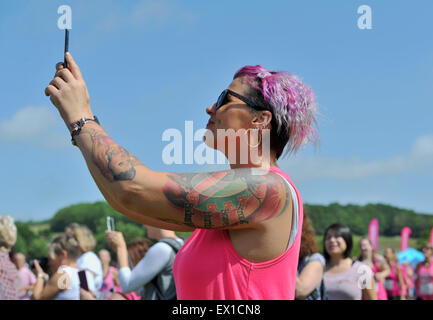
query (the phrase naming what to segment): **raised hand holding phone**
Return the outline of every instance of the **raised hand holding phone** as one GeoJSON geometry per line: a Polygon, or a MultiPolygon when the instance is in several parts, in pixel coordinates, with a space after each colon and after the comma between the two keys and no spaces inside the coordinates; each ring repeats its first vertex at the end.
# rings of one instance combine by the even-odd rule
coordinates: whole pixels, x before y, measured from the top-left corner
{"type": "MultiPolygon", "coordinates": [[[[58,13],[62,15],[59,17],[57,25],[60,30],[65,30],[65,47],[64,52],[65,54],[69,51],[69,30],[72,29],[72,11],[70,6],[66,5],[59,6],[58,13]]],[[[64,61],[64,68],[67,68],[68,64],[66,58],[64,61]]]]}

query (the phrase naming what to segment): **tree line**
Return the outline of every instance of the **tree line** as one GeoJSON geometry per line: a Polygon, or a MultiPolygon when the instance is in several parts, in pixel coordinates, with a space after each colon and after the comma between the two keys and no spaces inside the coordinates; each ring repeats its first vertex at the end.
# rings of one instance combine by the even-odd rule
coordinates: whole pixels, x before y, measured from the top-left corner
{"type": "MultiPolygon", "coordinates": [[[[29,259],[46,255],[49,242],[58,234],[64,231],[69,224],[74,222],[88,226],[93,231],[97,244],[95,251],[108,247],[105,240],[106,220],[107,215],[113,217],[115,221],[115,230],[123,232],[126,242],[145,237],[146,233],[141,224],[131,220],[114,210],[104,201],[92,203],[80,203],[60,209],[51,219],[38,222],[23,222],[17,221],[18,236],[14,251],[25,253],[29,259]]],[[[411,210],[403,209],[383,204],[370,204],[362,206],[356,205],[341,205],[336,202],[329,205],[318,205],[304,204],[304,211],[309,215],[317,234],[322,235],[327,227],[335,222],[339,222],[348,225],[355,235],[363,236],[367,235],[369,222],[376,217],[379,221],[380,235],[389,237],[399,236],[402,228],[408,225],[412,230],[411,238],[421,238],[428,239],[433,223],[433,215],[420,214],[411,210]]],[[[191,233],[177,233],[184,238],[188,238],[191,233]]]]}

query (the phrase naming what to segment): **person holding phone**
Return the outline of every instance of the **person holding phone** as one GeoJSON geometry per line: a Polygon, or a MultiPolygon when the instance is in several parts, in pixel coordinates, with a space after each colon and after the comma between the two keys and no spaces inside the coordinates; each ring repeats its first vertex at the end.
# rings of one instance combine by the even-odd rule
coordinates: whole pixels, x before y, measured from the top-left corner
{"type": "Polygon", "coordinates": [[[33,300],[80,300],[80,284],[84,284],[87,280],[89,288],[93,285],[93,278],[89,272],[85,270],[85,279],[80,279],[79,274],[80,270],[77,265],[77,260],[80,255],[80,248],[77,240],[71,235],[64,233],[56,237],[49,245],[48,251],[49,257],[49,265],[51,273],[51,277],[44,273],[37,260],[34,260],[34,263],[37,276],[37,280],[33,290],[33,300]]]}
{"type": "Polygon", "coordinates": [[[128,247],[121,232],[111,231],[106,231],[106,238],[109,245],[116,253],[119,265],[119,280],[123,293],[136,292],[141,296],[143,300],[172,300],[176,298],[176,291],[175,282],[173,276],[173,264],[176,254],[185,242],[180,238],[173,231],[156,228],[144,225],[149,239],[156,241],[149,249],[144,256],[139,259],[128,254],[128,247]],[[132,268],[130,268],[130,264],[128,260],[130,260],[132,268]]]}
{"type": "MultiPolygon", "coordinates": [[[[92,112],[89,93],[79,67],[71,55],[66,53],[68,68],[58,65],[54,78],[44,91],[58,110],[70,133],[72,142],[82,153],[92,176],[104,197],[115,210],[141,223],[163,229],[175,231],[195,231],[177,255],[173,267],[178,299],[294,299],[303,215],[303,207],[301,195],[288,175],[278,167],[277,160],[284,154],[294,154],[307,142],[316,140],[316,104],[314,92],[298,77],[285,71],[272,72],[259,65],[244,67],[237,71],[228,87],[221,92],[216,102],[206,108],[209,119],[204,142],[210,147],[222,152],[229,159],[230,169],[217,172],[189,173],[155,172],[110,138],[92,112]],[[220,137],[221,130],[228,135],[220,137]],[[224,147],[232,141],[231,148],[224,147]],[[224,143],[217,143],[222,137],[224,143]]],[[[119,120],[126,121],[131,115],[123,106],[118,115],[119,120]]],[[[127,94],[129,87],[125,87],[115,94],[127,94]]],[[[194,87],[189,92],[194,95],[194,87]]]]}

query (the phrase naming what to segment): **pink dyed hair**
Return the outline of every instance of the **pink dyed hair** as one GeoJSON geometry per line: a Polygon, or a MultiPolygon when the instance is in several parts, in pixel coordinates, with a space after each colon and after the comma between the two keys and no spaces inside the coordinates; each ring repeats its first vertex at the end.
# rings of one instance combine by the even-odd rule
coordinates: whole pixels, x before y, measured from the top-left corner
{"type": "Polygon", "coordinates": [[[250,93],[256,102],[261,103],[271,111],[275,119],[271,123],[276,127],[271,129],[271,141],[273,136],[277,136],[281,141],[278,142],[277,158],[281,155],[282,151],[286,147],[287,153],[296,153],[302,145],[311,141],[315,144],[318,140],[316,115],[317,109],[316,99],[314,92],[295,75],[285,72],[271,72],[259,65],[254,66],[245,66],[235,73],[234,79],[241,77],[246,80],[252,89],[250,93]]]}

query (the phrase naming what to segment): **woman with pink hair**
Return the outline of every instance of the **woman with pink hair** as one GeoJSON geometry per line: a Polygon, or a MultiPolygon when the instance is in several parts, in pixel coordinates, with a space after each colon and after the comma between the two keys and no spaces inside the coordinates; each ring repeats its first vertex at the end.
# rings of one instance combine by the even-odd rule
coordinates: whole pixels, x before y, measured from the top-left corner
{"type": "MultiPolygon", "coordinates": [[[[245,66],[238,71],[229,85],[219,96],[216,102],[206,108],[209,119],[205,141],[208,146],[222,152],[229,160],[230,170],[201,173],[182,173],[156,172],[148,168],[134,156],[110,138],[95,118],[90,106],[88,91],[79,68],[68,52],[67,54],[68,70],[58,65],[58,71],[45,92],[57,108],[71,133],[73,142],[82,152],[92,176],[105,198],[114,209],[141,223],[168,230],[194,232],[177,255],[174,264],[174,273],[178,299],[294,299],[303,215],[302,198],[289,176],[278,167],[277,160],[285,153],[296,153],[306,141],[316,140],[316,103],[313,91],[296,76],[286,72],[271,72],[261,66],[245,66]]],[[[127,121],[126,111],[121,117],[127,121]]]]}

